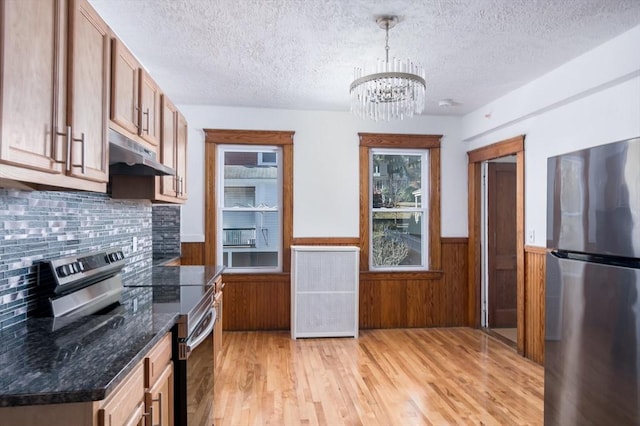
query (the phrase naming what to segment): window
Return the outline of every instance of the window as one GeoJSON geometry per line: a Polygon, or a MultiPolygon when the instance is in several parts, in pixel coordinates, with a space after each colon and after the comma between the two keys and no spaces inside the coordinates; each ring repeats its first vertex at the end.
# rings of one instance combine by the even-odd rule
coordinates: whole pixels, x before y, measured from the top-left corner
{"type": "Polygon", "coordinates": [[[370,158],[370,213],[369,217],[370,253],[369,265],[371,269],[427,269],[428,249],[427,231],[428,203],[428,152],[424,150],[404,150],[370,149],[370,158]]]}
{"type": "Polygon", "coordinates": [[[216,187],[222,189],[217,195],[217,225],[219,238],[217,240],[218,259],[229,269],[237,272],[262,271],[280,271],[282,266],[282,216],[280,207],[282,203],[282,170],[280,163],[282,157],[280,148],[276,146],[228,145],[219,145],[217,155],[218,163],[216,168],[218,183],[216,187]],[[265,158],[272,160],[264,163],[265,158]]]}
{"type": "Polygon", "coordinates": [[[360,242],[361,252],[360,263],[362,271],[397,272],[439,271],[441,267],[440,220],[440,135],[418,135],[360,133],[360,242]]]}

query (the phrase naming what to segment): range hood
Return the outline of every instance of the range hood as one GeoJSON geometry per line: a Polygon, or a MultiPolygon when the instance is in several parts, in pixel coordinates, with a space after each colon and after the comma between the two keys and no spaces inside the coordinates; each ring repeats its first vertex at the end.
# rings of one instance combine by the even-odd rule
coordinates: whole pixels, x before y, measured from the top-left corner
{"type": "Polygon", "coordinates": [[[177,174],[175,170],[157,161],[155,153],[146,148],[142,145],[128,138],[115,130],[109,129],[109,174],[114,175],[158,176],[171,175],[177,174]]]}

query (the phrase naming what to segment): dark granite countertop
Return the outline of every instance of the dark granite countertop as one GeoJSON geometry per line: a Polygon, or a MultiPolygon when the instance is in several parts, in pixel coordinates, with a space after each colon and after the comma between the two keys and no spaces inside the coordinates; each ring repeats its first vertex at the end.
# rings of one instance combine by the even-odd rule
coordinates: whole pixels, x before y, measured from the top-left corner
{"type": "Polygon", "coordinates": [[[155,313],[150,303],[146,308],[138,306],[136,312],[124,305],[105,315],[92,315],[58,328],[53,318],[30,318],[25,323],[0,331],[2,346],[0,350],[0,406],[10,406],[95,401],[104,399],[162,337],[171,330],[177,318],[178,313],[155,313]]]}
{"type": "Polygon", "coordinates": [[[135,302],[129,301],[103,315],[90,315],[77,320],[46,318],[30,318],[23,323],[0,331],[0,407],[45,404],[95,401],[105,399],[109,394],[144,357],[153,346],[173,327],[180,313],[180,304],[156,303],[153,288],[180,285],[195,289],[206,285],[217,278],[223,270],[223,266],[154,266],[137,273],[125,282],[126,287],[138,287],[130,290],[138,293],[135,302]],[[170,310],[166,306],[176,306],[170,310]]]}

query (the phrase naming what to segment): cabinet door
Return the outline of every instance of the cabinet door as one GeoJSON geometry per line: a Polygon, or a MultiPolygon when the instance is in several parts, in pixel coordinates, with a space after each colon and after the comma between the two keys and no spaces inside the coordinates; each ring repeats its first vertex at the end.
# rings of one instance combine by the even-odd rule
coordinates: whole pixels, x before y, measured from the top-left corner
{"type": "Polygon", "coordinates": [[[177,147],[176,152],[177,158],[178,190],[178,198],[185,200],[188,198],[187,191],[187,151],[188,129],[187,121],[179,111],[177,114],[177,147]]]}
{"type": "MultiPolygon", "coordinates": [[[[176,154],[177,138],[177,109],[167,97],[163,94],[162,123],[161,144],[160,151],[161,163],[175,169],[177,168],[176,154]]],[[[162,195],[174,197],[178,196],[178,183],[179,175],[174,176],[165,176],[159,177],[160,182],[160,186],[159,190],[162,195]]]]}
{"type": "Polygon", "coordinates": [[[162,106],[161,99],[161,92],[159,87],[151,77],[144,70],[140,70],[140,106],[141,110],[140,121],[140,136],[155,147],[159,146],[160,140],[160,119],[162,106]]]}
{"type": "Polygon", "coordinates": [[[110,64],[109,60],[110,36],[108,27],[91,7],[86,0],[71,0],[69,46],[70,64],[68,76],[68,123],[72,128],[71,175],[101,182],[108,182],[108,138],[109,76],[110,64]]]}
{"type": "Polygon", "coordinates": [[[172,426],[174,414],[173,411],[173,364],[170,362],[166,367],[158,378],[155,384],[145,394],[145,402],[146,412],[151,413],[150,418],[150,425],[157,426],[172,426]]]}
{"type": "Polygon", "coordinates": [[[113,38],[112,49],[111,98],[110,119],[115,123],[134,135],[139,135],[139,80],[140,64],[130,51],[126,48],[122,42],[113,38]]]}
{"type": "Polygon", "coordinates": [[[215,298],[214,306],[216,310],[217,317],[216,318],[216,323],[214,327],[214,364],[216,371],[220,368],[221,364],[222,343],[223,327],[222,329],[223,311],[223,294],[221,290],[215,298]]]}
{"type": "Polygon", "coordinates": [[[133,369],[104,403],[97,413],[98,426],[106,426],[137,425],[142,423],[146,414],[144,396],[144,374],[142,362],[133,369]]]}
{"type": "Polygon", "coordinates": [[[64,57],[65,24],[64,15],[67,6],[63,0],[42,1],[38,0],[0,0],[0,163],[10,164],[51,173],[64,173],[65,146],[64,139],[55,135],[56,131],[65,132],[64,100],[66,67],[64,57]]]}

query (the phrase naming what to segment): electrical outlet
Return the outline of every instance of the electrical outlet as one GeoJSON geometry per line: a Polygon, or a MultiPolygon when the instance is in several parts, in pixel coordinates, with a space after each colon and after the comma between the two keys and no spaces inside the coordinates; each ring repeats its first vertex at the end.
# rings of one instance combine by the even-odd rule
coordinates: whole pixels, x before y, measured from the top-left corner
{"type": "Polygon", "coordinates": [[[535,243],[535,231],[534,229],[530,229],[528,232],[527,237],[527,241],[530,245],[531,244],[535,243]]]}
{"type": "Polygon", "coordinates": [[[138,241],[136,236],[134,236],[132,240],[132,252],[137,252],[138,248],[138,241]]]}

